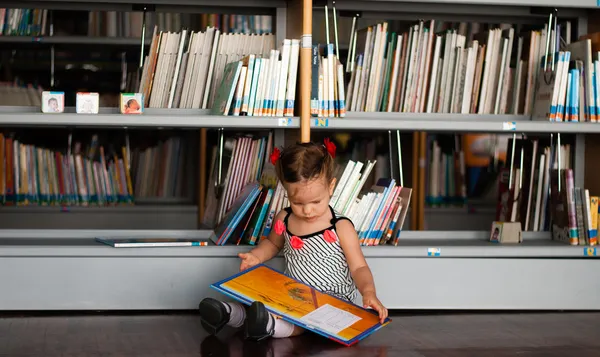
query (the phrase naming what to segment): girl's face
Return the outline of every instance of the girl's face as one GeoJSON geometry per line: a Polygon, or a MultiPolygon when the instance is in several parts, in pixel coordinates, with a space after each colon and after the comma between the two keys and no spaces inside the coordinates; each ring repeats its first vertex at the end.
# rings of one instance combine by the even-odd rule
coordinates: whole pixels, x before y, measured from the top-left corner
{"type": "Polygon", "coordinates": [[[288,183],[284,184],[293,214],[308,223],[312,223],[327,214],[329,208],[329,204],[335,185],[335,178],[329,185],[325,178],[316,178],[318,179],[307,180],[294,183],[288,183]]]}

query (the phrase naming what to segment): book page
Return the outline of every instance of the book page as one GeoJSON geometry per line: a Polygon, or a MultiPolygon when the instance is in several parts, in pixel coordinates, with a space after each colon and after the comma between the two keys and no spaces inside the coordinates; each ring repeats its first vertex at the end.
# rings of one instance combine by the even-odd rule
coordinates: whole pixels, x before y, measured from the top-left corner
{"type": "Polygon", "coordinates": [[[332,334],[336,334],[351,326],[358,321],[362,319],[361,318],[351,313],[327,304],[325,304],[299,319],[299,320],[308,325],[332,334]]]}

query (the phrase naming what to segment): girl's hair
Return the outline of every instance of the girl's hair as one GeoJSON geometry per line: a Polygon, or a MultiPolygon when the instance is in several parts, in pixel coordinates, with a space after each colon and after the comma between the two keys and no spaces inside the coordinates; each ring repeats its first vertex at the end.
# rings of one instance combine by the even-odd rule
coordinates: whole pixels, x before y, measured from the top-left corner
{"type": "Polygon", "coordinates": [[[306,180],[310,180],[323,177],[330,183],[334,178],[335,165],[334,160],[323,144],[311,143],[298,143],[284,149],[276,163],[275,168],[278,179],[283,183],[294,183],[306,180]]]}

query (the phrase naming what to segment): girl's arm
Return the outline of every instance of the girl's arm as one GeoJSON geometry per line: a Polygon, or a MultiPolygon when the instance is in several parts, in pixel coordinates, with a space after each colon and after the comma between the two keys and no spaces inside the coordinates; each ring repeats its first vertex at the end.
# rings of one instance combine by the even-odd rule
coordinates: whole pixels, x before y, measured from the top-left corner
{"type": "Polygon", "coordinates": [[[277,255],[284,245],[284,238],[282,234],[277,234],[275,228],[275,223],[279,220],[283,220],[286,214],[286,212],[282,210],[277,214],[273,220],[272,228],[267,238],[260,241],[257,247],[253,249],[248,253],[240,253],[239,256],[242,260],[242,263],[240,269],[244,270],[252,266],[268,261],[277,255]]]}
{"type": "Polygon", "coordinates": [[[336,224],[336,229],[341,246],[343,250],[353,279],[357,287],[363,298],[363,304],[366,307],[371,307],[378,312],[382,323],[387,318],[388,314],[387,310],[379,300],[376,295],[376,291],[373,277],[362,252],[356,230],[349,220],[339,220],[336,224]]]}

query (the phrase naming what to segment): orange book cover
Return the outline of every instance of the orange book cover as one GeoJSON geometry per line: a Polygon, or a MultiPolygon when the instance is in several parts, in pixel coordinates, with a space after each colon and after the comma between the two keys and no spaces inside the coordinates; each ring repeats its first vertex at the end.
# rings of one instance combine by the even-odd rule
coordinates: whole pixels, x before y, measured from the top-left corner
{"type": "Polygon", "coordinates": [[[211,287],[249,306],[253,301],[261,301],[269,312],[289,322],[308,330],[319,334],[344,345],[351,346],[389,323],[389,318],[381,325],[378,315],[372,310],[368,310],[356,305],[338,298],[321,292],[299,281],[285,275],[272,268],[261,264],[234,275],[226,279],[211,285],[211,287]]]}

